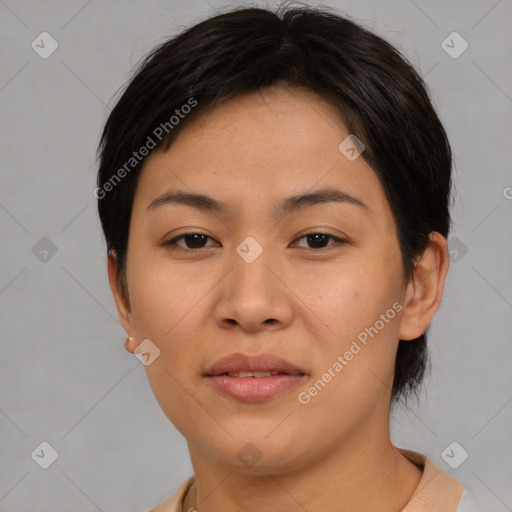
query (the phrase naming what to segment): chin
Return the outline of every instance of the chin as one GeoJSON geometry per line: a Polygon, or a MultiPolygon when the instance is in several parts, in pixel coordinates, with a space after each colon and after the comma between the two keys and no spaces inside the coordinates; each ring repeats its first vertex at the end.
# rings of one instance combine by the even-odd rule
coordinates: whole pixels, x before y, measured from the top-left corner
{"type": "MultiPolygon", "coordinates": [[[[223,437],[223,441],[216,440],[214,444],[204,447],[204,436],[201,449],[207,452],[228,470],[246,474],[259,475],[278,474],[288,472],[307,462],[308,457],[304,451],[305,447],[299,435],[295,437],[288,432],[283,436],[276,436],[274,440],[270,438],[275,434],[267,435],[272,430],[267,430],[264,436],[251,433],[246,431],[230,431],[234,438],[223,437]],[[301,446],[301,452],[297,451],[297,446],[301,446]]],[[[314,452],[314,445],[310,449],[314,452]]]]}

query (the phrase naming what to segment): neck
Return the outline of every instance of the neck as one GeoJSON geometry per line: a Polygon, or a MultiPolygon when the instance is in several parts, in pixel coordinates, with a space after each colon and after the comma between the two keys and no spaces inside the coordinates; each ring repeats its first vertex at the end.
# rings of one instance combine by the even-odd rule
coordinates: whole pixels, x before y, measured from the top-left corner
{"type": "Polygon", "coordinates": [[[405,507],[418,486],[423,472],[405,457],[390,443],[388,431],[385,440],[372,438],[371,432],[360,433],[358,440],[340,442],[341,448],[319,456],[319,458],[292,471],[276,473],[269,469],[253,474],[237,472],[231,467],[220,466],[188,444],[195,473],[195,484],[190,490],[182,506],[185,512],[192,508],[201,512],[219,512],[224,510],[249,512],[265,510],[271,503],[274,510],[314,510],[318,512],[359,512],[365,510],[378,510],[382,512],[395,512],[405,507]]]}

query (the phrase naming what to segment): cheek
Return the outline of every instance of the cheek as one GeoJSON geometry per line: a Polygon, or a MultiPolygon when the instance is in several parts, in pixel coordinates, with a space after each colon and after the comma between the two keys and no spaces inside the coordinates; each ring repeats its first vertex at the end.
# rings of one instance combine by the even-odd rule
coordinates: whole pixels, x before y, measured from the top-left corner
{"type": "Polygon", "coordinates": [[[391,251],[386,254],[369,251],[363,251],[358,258],[346,263],[343,270],[322,278],[318,275],[315,280],[309,281],[311,288],[309,298],[309,303],[324,325],[329,326],[329,330],[323,328],[322,333],[315,340],[316,378],[329,381],[329,391],[323,395],[323,399],[349,402],[355,397],[367,394],[375,396],[386,389],[380,381],[387,382],[392,374],[398,337],[400,312],[402,307],[399,302],[401,287],[401,262],[398,255],[391,251]],[[329,369],[336,374],[336,378],[322,377],[329,369]],[[332,368],[340,355],[343,360],[337,367],[338,371],[332,368]]]}
{"type": "Polygon", "coordinates": [[[172,339],[176,330],[184,320],[194,316],[194,310],[208,289],[208,283],[204,278],[196,279],[190,268],[178,267],[159,257],[155,258],[146,258],[134,256],[131,261],[132,265],[127,269],[133,317],[140,335],[167,343],[168,339],[172,339]]]}
{"type": "Polygon", "coordinates": [[[207,291],[207,283],[195,284],[185,271],[177,271],[161,263],[142,263],[133,258],[133,271],[129,277],[132,313],[140,340],[148,338],[158,347],[159,355],[151,364],[145,367],[146,375],[154,395],[162,410],[179,431],[185,434],[195,430],[194,422],[199,418],[204,418],[204,411],[192,397],[197,384],[192,378],[197,360],[197,348],[201,343],[201,334],[205,332],[200,315],[201,298],[207,291]]]}
{"type": "MultiPolygon", "coordinates": [[[[316,314],[323,324],[329,326],[330,330],[326,330],[327,338],[332,338],[341,342],[349,340],[356,336],[361,330],[372,325],[390,308],[400,295],[400,287],[395,283],[399,282],[400,268],[394,258],[386,261],[382,258],[372,257],[369,253],[366,257],[362,256],[351,262],[344,262],[340,264],[341,270],[318,273],[309,278],[303,286],[303,291],[307,303],[316,314]]],[[[300,283],[299,277],[295,282],[300,283]]]]}

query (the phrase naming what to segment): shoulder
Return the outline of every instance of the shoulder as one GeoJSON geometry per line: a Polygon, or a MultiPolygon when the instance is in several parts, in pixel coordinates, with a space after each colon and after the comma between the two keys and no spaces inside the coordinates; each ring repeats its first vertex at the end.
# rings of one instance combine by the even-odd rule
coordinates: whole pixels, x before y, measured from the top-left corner
{"type": "Polygon", "coordinates": [[[418,512],[422,511],[439,512],[467,512],[464,510],[458,510],[464,490],[463,484],[437,467],[431,459],[420,453],[409,450],[398,448],[402,454],[422,469],[423,475],[415,492],[406,506],[403,512],[418,512]]]}
{"type": "Polygon", "coordinates": [[[181,512],[183,500],[187,492],[192,485],[194,481],[194,475],[192,475],[184,482],[165,500],[148,511],[146,512],[181,512]]]}

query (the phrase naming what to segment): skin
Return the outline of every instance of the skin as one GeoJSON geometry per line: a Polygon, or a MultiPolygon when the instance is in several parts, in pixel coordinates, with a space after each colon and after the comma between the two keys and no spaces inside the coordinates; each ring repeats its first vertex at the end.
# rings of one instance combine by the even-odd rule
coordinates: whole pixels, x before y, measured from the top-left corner
{"type": "Polygon", "coordinates": [[[160,349],[160,356],[145,368],[150,385],[164,413],[187,440],[196,479],[182,510],[250,512],[265,510],[271,502],[274,510],[359,511],[364,510],[399,511],[409,502],[423,473],[390,443],[389,412],[395,356],[399,339],[414,339],[424,332],[439,307],[449,263],[446,239],[433,232],[427,249],[417,261],[413,279],[405,283],[395,223],[379,179],[362,157],[350,162],[337,147],[349,134],[330,106],[311,92],[275,87],[260,93],[237,96],[187,124],[167,152],[155,151],[146,160],[135,195],[130,226],[126,273],[129,298],[120,293],[114,256],[108,260],[109,279],[121,322],[130,337],[124,346],[131,353],[147,337],[160,349]],[[243,403],[219,394],[203,376],[206,366],[222,356],[235,352],[276,354],[307,373],[301,386],[262,403],[243,403]],[[318,380],[349,347],[358,334],[378,320],[397,301],[403,309],[305,406],[296,397],[318,380]],[[368,209],[349,203],[328,202],[304,208],[286,216],[275,216],[271,208],[288,196],[328,187],[340,189],[365,203],[368,209]],[[170,189],[205,194],[228,204],[228,212],[200,211],[187,205],[169,204],[147,211],[149,203],[170,189]],[[252,236],[264,250],[254,262],[246,263],[235,250],[247,236],[252,236]],[[236,455],[250,441],[261,452],[261,460],[248,469],[236,455]],[[193,230],[212,238],[178,241],[178,246],[163,246],[164,242],[193,230]],[[344,244],[328,238],[316,245],[303,236],[305,232],[326,234],[344,240],[344,244]]]}

